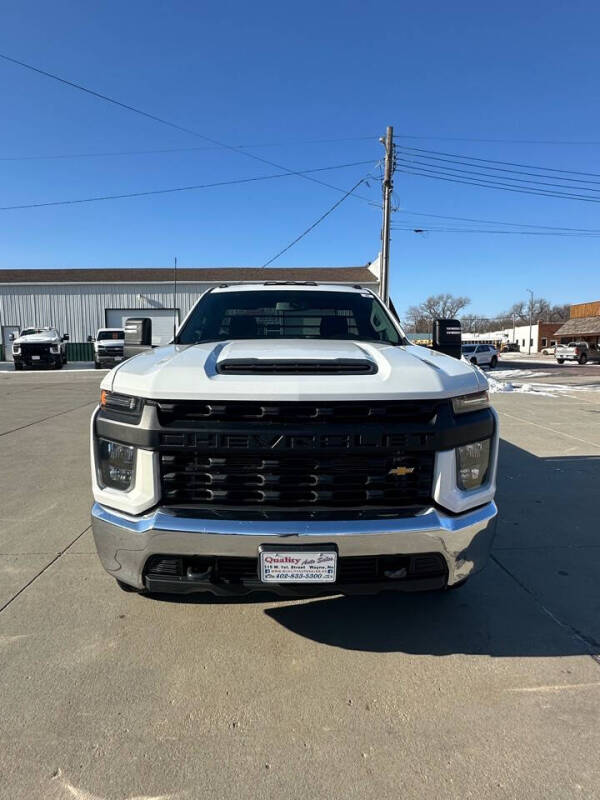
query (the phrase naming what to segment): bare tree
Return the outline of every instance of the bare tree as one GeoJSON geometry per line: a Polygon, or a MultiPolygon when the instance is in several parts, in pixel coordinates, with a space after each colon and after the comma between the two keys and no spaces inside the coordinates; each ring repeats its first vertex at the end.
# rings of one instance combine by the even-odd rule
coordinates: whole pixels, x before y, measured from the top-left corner
{"type": "Polygon", "coordinates": [[[409,307],[405,315],[409,325],[416,331],[426,331],[430,330],[434,320],[440,318],[455,318],[460,311],[465,307],[470,304],[470,298],[466,297],[457,297],[447,293],[437,295],[428,297],[427,299],[418,305],[409,307]]]}
{"type": "MultiPolygon", "coordinates": [[[[541,321],[562,321],[568,319],[570,314],[570,307],[568,304],[551,306],[548,300],[542,297],[538,298],[533,297],[531,307],[532,313],[531,315],[534,322],[541,321]]],[[[503,314],[504,319],[506,324],[501,327],[505,327],[512,324],[514,314],[516,324],[526,324],[529,322],[530,306],[530,302],[526,300],[522,300],[513,304],[510,309],[503,314]]]]}

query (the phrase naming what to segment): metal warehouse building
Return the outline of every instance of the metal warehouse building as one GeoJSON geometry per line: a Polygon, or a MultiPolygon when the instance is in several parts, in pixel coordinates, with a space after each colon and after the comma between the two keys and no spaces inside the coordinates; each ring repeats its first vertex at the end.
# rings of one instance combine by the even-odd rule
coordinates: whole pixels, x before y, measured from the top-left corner
{"type": "Polygon", "coordinates": [[[86,339],[102,327],[121,327],[127,317],[140,315],[153,318],[153,344],[164,344],[172,337],[174,316],[180,323],[203,291],[219,285],[271,281],[315,281],[340,284],[358,284],[379,292],[380,263],[379,259],[365,267],[309,268],[181,268],[177,270],[177,293],[174,292],[174,271],[170,268],[141,268],[0,270],[0,293],[1,359],[10,357],[9,335],[29,326],[52,326],[69,335],[69,359],[74,360],[92,360],[92,350],[86,339]]]}

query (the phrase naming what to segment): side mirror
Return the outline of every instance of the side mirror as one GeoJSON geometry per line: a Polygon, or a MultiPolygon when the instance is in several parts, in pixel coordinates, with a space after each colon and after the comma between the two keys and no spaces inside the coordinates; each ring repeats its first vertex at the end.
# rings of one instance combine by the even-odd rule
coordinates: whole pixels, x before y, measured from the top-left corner
{"type": "Polygon", "coordinates": [[[91,335],[88,335],[87,340],[88,343],[92,343],[95,341],[95,337],[91,335]]]}
{"type": "Polygon", "coordinates": [[[13,342],[18,337],[14,334],[16,333],[10,333],[9,336],[9,341],[13,342]]]}
{"type": "Polygon", "coordinates": [[[446,354],[459,359],[461,358],[461,346],[462,342],[461,323],[455,319],[435,319],[433,326],[433,340],[432,349],[446,354]]]}
{"type": "Polygon", "coordinates": [[[62,338],[62,341],[69,341],[70,337],[69,338],[69,334],[65,333],[62,338]]]}
{"type": "Polygon", "coordinates": [[[124,357],[129,358],[137,354],[152,349],[152,320],[149,318],[143,318],[127,318],[124,325],[124,357]]]}

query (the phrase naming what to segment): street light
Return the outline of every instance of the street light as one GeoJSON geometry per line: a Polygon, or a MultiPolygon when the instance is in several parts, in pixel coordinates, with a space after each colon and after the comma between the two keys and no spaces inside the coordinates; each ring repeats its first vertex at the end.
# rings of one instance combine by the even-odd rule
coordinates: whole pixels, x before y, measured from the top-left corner
{"type": "Polygon", "coordinates": [[[534,294],[532,289],[526,289],[526,291],[530,293],[529,314],[529,331],[528,350],[528,354],[531,354],[532,328],[532,323],[533,301],[533,294],[534,294]]]}

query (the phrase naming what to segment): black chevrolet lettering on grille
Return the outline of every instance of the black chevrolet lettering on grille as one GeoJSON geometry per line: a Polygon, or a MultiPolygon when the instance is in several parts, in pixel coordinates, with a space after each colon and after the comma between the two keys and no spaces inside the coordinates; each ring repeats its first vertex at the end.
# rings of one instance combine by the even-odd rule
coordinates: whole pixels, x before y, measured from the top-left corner
{"type": "Polygon", "coordinates": [[[161,424],[159,452],[163,504],[180,506],[301,508],[306,507],[342,508],[361,507],[396,508],[427,504],[431,499],[435,452],[428,445],[435,433],[429,427],[435,420],[439,404],[339,403],[323,406],[287,403],[265,406],[246,404],[158,403],[157,412],[161,424]],[[326,431],[318,419],[328,419],[326,431]],[[232,419],[238,430],[222,430],[233,425],[232,419]]]}

